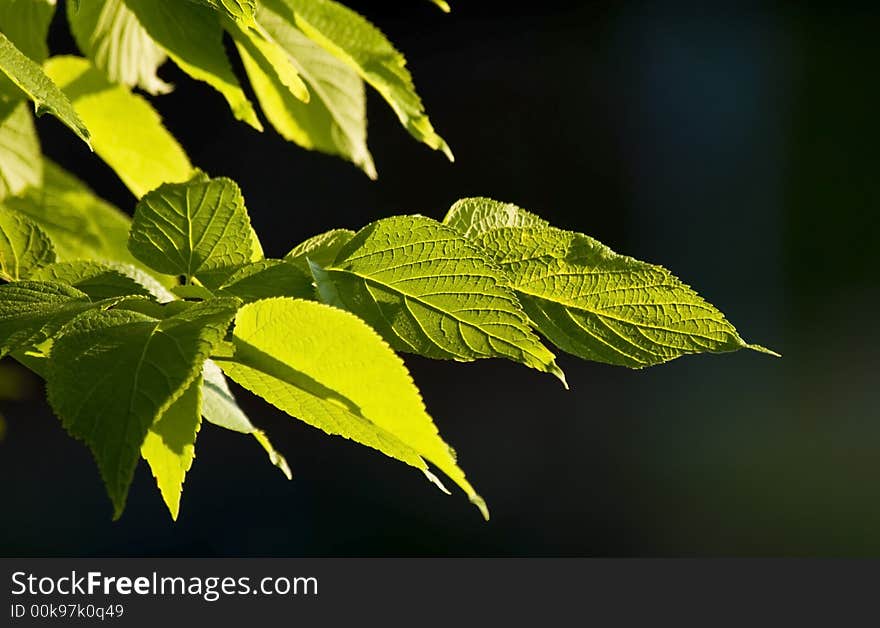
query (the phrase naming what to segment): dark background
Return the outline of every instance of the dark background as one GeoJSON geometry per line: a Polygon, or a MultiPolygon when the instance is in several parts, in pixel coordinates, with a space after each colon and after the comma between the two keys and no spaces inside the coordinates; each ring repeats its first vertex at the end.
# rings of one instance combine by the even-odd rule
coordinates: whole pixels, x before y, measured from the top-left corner
{"type": "MultiPolygon", "coordinates": [[[[0,444],[0,555],[366,556],[370,555],[880,555],[880,423],[875,399],[878,380],[878,203],[880,199],[878,37],[880,22],[876,9],[720,2],[710,8],[674,3],[536,3],[519,10],[514,3],[458,0],[446,16],[424,1],[350,2],[377,23],[406,55],[432,120],[456,153],[455,165],[410,139],[375,93],[369,98],[370,142],[381,177],[375,183],[341,160],[303,151],[268,131],[261,135],[234,120],[219,95],[166,65],[162,73],[178,90],[154,102],[197,166],[238,180],[268,255],[280,256],[301,239],[335,226],[357,227],[391,213],[422,213],[439,219],[456,198],[480,194],[518,203],[561,226],[589,233],[621,252],[667,266],[725,312],[747,339],[783,352],[781,361],[749,352],[685,358],[651,370],[633,371],[560,357],[573,390],[565,392],[554,379],[499,360],[465,365],[406,358],[441,431],[493,511],[488,524],[459,492],[447,498],[406,466],[288,418],[239,389],[240,402],[292,464],[294,481],[286,482],[252,440],[205,424],[199,437],[196,463],[187,478],[180,520],[172,524],[145,465],[140,465],[123,519],[115,523],[90,453],[65,434],[34,387],[35,400],[3,403],[6,436],[0,444]]],[[[39,122],[45,151],[128,212],[135,202],[110,170],[53,120],[39,122]]],[[[62,19],[53,28],[53,52],[72,52],[62,19]]]]}

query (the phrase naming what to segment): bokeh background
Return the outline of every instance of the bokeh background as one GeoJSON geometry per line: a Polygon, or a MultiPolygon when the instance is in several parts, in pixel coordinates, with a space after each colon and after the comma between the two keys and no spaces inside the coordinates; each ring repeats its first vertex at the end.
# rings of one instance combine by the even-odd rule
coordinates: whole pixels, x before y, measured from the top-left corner
{"type": "MultiPolygon", "coordinates": [[[[3,367],[0,389],[23,377],[32,398],[0,405],[5,420],[0,450],[0,555],[384,556],[880,555],[880,414],[877,409],[880,220],[879,12],[832,3],[826,9],[801,3],[531,3],[526,10],[508,2],[458,0],[449,16],[425,2],[353,2],[404,50],[434,124],[457,153],[455,165],[411,140],[374,93],[369,102],[371,145],[381,177],[375,183],[341,160],[307,152],[235,122],[218,94],[167,66],[162,75],[177,84],[176,93],[153,101],[197,165],[239,181],[268,255],[279,256],[308,236],[336,226],[357,227],[391,213],[422,213],[439,219],[457,197],[484,195],[515,202],[562,226],[591,234],[620,252],[666,265],[724,311],[748,339],[780,350],[783,360],[747,352],[687,358],[642,372],[559,358],[573,390],[565,392],[553,378],[498,360],[465,365],[406,358],[436,421],[493,511],[487,524],[460,494],[444,496],[406,466],[290,419],[237,388],[241,403],[290,461],[295,480],[286,482],[251,439],[204,425],[178,522],[171,523],[145,465],[139,468],[124,517],[116,524],[89,451],[65,434],[43,400],[40,383],[3,367]]],[[[45,151],[128,212],[135,201],[113,174],[60,125],[44,118],[39,124],[45,151]]],[[[73,52],[62,18],[53,28],[53,52],[73,52]]]]}

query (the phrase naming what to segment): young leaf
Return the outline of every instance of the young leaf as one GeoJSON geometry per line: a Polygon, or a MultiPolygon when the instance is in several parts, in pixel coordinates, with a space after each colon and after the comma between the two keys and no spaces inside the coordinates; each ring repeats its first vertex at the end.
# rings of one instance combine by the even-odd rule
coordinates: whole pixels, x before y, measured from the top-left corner
{"type": "Polygon", "coordinates": [[[234,361],[223,361],[220,366],[235,381],[295,417],[330,434],[342,435],[420,469],[435,481],[424,460],[429,460],[460,486],[488,519],[486,505],[466,480],[450,448],[440,437],[404,364],[370,327],[353,315],[315,302],[282,298],[266,300],[244,306],[236,317],[233,339],[235,346],[234,361]]]}
{"type": "Polygon", "coordinates": [[[459,232],[465,237],[472,240],[493,229],[509,227],[550,227],[549,222],[511,203],[500,203],[483,197],[462,199],[452,206],[444,219],[443,223],[459,232]]]}
{"type": "Polygon", "coordinates": [[[121,515],[140,452],[149,429],[181,396],[200,375],[204,362],[223,337],[238,305],[234,299],[218,299],[193,305],[179,314],[160,321],[135,312],[118,310],[90,312],[81,316],[65,328],[65,333],[55,342],[51,352],[47,391],[51,405],[70,434],[86,443],[93,453],[113,504],[115,519],[121,515]]]}
{"type": "Polygon", "coordinates": [[[202,415],[208,422],[223,428],[245,434],[253,435],[255,439],[266,452],[271,463],[275,466],[290,480],[292,475],[286,459],[275,450],[265,433],[254,426],[250,420],[237,403],[220,368],[211,360],[207,360],[203,368],[202,403],[202,415]]]}
{"type": "Polygon", "coordinates": [[[526,312],[541,333],[561,349],[585,359],[638,368],[659,364],[686,354],[733,351],[743,348],[766,350],[746,343],[720,312],[664,268],[617,254],[595,240],[584,235],[550,227],[542,220],[514,206],[485,199],[469,199],[454,206],[445,221],[470,237],[488,256],[506,272],[526,312]]]}
{"type": "Polygon", "coordinates": [[[152,39],[162,46],[175,63],[192,78],[209,84],[226,99],[235,117],[260,131],[262,127],[250,102],[241,87],[233,71],[223,45],[223,31],[218,16],[209,8],[195,3],[178,0],[125,0],[126,5],[130,8],[152,39]]]}
{"type": "Polygon", "coordinates": [[[62,262],[49,265],[31,273],[29,279],[34,280],[67,284],[83,292],[95,301],[117,297],[132,296],[153,297],[153,292],[141,283],[142,277],[136,268],[120,264],[111,265],[93,261],[76,261],[74,262],[62,262]]]}
{"type": "Polygon", "coordinates": [[[0,356],[39,344],[51,338],[66,324],[81,313],[96,307],[86,294],[74,288],[61,284],[45,282],[22,281],[0,286],[0,356]]]}
{"type": "Polygon", "coordinates": [[[218,285],[237,268],[249,262],[252,256],[251,226],[240,190],[234,182],[225,178],[210,179],[200,174],[186,183],[166,184],[144,196],[137,205],[128,246],[133,255],[158,272],[173,275],[183,275],[190,279],[195,277],[210,288],[218,285]]]}
{"type": "Polygon", "coordinates": [[[480,358],[504,357],[564,379],[552,355],[532,332],[514,294],[507,288],[498,271],[487,263],[476,248],[452,229],[422,216],[399,216],[380,220],[364,228],[340,250],[334,262],[323,268],[312,261],[312,268],[321,301],[353,312],[368,322],[396,349],[435,358],[468,361],[480,358]]]}
{"type": "Polygon", "coordinates": [[[41,67],[15,47],[6,36],[0,33],[0,71],[11,79],[14,84],[34,101],[38,115],[47,112],[56,117],[89,145],[89,131],[75,110],[69,99],[45,72],[41,67]]]}
{"type": "Polygon", "coordinates": [[[42,63],[48,56],[48,48],[46,42],[49,26],[55,11],[56,0],[0,0],[0,32],[4,33],[17,48],[30,58],[37,63],[42,63]]]}
{"type": "Polygon", "coordinates": [[[86,60],[78,57],[53,57],[46,62],[46,71],[65,91],[74,102],[78,112],[90,127],[95,151],[117,174],[137,198],[165,182],[183,181],[191,177],[193,170],[188,158],[173,136],[165,129],[158,114],[146,100],[122,86],[109,83],[105,77],[86,60]]]}
{"type": "Polygon", "coordinates": [[[21,194],[29,186],[39,187],[42,183],[43,173],[40,146],[31,113],[24,102],[7,106],[6,114],[0,123],[0,200],[10,196],[21,194]]]}
{"type": "Polygon", "coordinates": [[[165,51],[153,40],[140,24],[137,18],[122,0],[90,0],[76,11],[67,11],[70,27],[79,48],[112,83],[121,83],[130,87],[139,87],[151,94],[166,94],[172,90],[172,86],[158,78],[157,70],[167,58],[165,51]]]}
{"type": "Polygon", "coordinates": [[[353,69],[310,40],[288,20],[261,4],[258,11],[258,24],[286,51],[308,88],[310,99],[308,104],[291,97],[272,73],[266,71],[240,47],[241,56],[250,80],[265,115],[281,136],[307,149],[312,149],[343,157],[362,169],[370,178],[376,179],[376,172],[372,157],[367,147],[366,112],[366,101],[363,81],[353,69]]]}
{"type": "Polygon", "coordinates": [[[294,24],[316,43],[358,72],[363,79],[377,90],[393,109],[401,122],[411,135],[428,146],[443,151],[451,161],[452,152],[446,143],[434,130],[425,112],[421,100],[416,92],[404,58],[378,29],[361,16],[348,8],[331,0],[264,0],[262,4],[294,24]]]}
{"type": "Polygon", "coordinates": [[[333,263],[342,248],[356,235],[354,231],[347,229],[334,229],[310,238],[296,246],[285,256],[285,260],[301,267],[305,272],[309,272],[308,260],[322,266],[327,266],[333,263]]]}
{"type": "Polygon", "coordinates": [[[50,264],[56,260],[55,252],[50,239],[34,222],[0,204],[0,280],[13,281],[26,277],[29,273],[42,266],[50,264]]]}
{"type": "Polygon", "coordinates": [[[160,492],[173,520],[177,520],[185,475],[191,467],[195,456],[195,442],[201,423],[201,397],[202,383],[200,375],[189,386],[186,390],[150,427],[141,448],[141,455],[147,461],[156,480],[160,492]]]}

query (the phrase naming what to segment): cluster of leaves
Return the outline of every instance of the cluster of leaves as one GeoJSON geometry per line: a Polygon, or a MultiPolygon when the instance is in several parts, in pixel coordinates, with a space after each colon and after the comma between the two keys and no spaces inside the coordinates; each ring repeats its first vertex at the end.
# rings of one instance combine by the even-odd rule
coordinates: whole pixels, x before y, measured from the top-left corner
{"type": "Polygon", "coordinates": [[[379,30],[361,16],[333,0],[69,0],[67,10],[70,29],[84,57],[50,57],[45,38],[55,11],[55,0],[0,0],[0,195],[13,194],[41,183],[39,143],[23,99],[33,99],[38,114],[49,113],[63,122],[111,166],[138,197],[163,182],[187,180],[180,176],[186,157],[164,128],[149,102],[131,90],[136,88],[154,96],[167,93],[174,88],[159,77],[157,71],[168,58],[190,77],[213,87],[226,101],[235,117],[261,132],[263,124],[235,74],[224,43],[224,36],[232,41],[266,120],[285,138],[301,146],[346,158],[374,179],[377,172],[367,144],[365,84],[372,86],[389,104],[406,130],[416,139],[452,158],[448,144],[433,130],[403,57],[379,30]]]}
{"type": "Polygon", "coordinates": [[[562,351],[587,359],[639,369],[687,354],[763,348],[745,343],[723,315],[663,268],[618,255],[588,236],[560,229],[514,205],[478,198],[456,202],[442,222],[421,216],[396,216],[377,221],[356,232],[339,229],[306,240],[281,259],[266,259],[237,185],[227,178],[211,178],[194,167],[147,100],[133,89],[156,95],[172,89],[156,73],[167,56],[192,78],[209,83],[227,100],[235,116],[259,130],[262,125],[225,56],[224,33],[233,41],[266,119],[288,140],[343,157],[376,176],[366,142],[364,82],[378,90],[414,137],[452,157],[447,145],[432,129],[401,56],[377,29],[333,0],[81,0],[67,4],[72,33],[86,57],[49,57],[45,39],[55,0],[0,0],[0,358],[10,356],[45,379],[49,402],[67,430],[92,450],[117,516],[122,513],[138,459],[146,459],[172,516],[177,517],[184,478],[192,463],[202,421],[253,436],[289,478],[287,463],[235,402],[227,377],[293,416],[330,434],[342,435],[417,468],[443,489],[430,464],[456,483],[488,518],[488,512],[430,418],[398,351],[461,362],[502,357],[566,380],[542,337],[562,351]],[[61,120],[94,149],[139,200],[132,220],[42,154],[27,100],[61,120]]]}
{"type": "MultiPolygon", "coordinates": [[[[114,261],[59,261],[59,253],[87,245],[79,232],[56,228],[50,206],[24,201],[0,210],[0,271],[9,283],[0,286],[0,355],[11,355],[46,379],[49,402],[69,433],[89,445],[119,516],[139,457],[148,461],[173,518],[177,516],[184,477],[192,463],[201,420],[257,436],[275,463],[288,473],[286,464],[235,403],[223,374],[285,412],[328,433],[342,435],[420,469],[442,489],[428,462],[444,473],[488,516],[485,504],[465,478],[450,447],[441,439],[397,350],[457,362],[503,357],[564,379],[553,354],[539,339],[536,330],[562,350],[584,358],[633,367],[657,364],[688,353],[733,351],[748,346],[721,313],[663,268],[618,255],[588,236],[559,229],[515,206],[481,198],[456,202],[442,223],[419,215],[384,218],[356,232],[340,229],[316,236],[296,246],[282,259],[264,259],[255,238],[240,190],[234,181],[197,174],[187,182],[163,184],[140,199],[128,232],[127,252],[117,249],[114,261]]],[[[68,179],[69,198],[81,195],[68,214],[102,233],[126,230],[125,220],[68,179]]]]}

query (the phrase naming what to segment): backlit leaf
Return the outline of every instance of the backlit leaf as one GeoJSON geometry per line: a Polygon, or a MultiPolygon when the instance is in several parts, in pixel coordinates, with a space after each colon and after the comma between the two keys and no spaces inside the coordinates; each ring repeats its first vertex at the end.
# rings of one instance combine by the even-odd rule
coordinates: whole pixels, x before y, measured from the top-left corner
{"type": "Polygon", "coordinates": [[[192,78],[209,84],[225,98],[236,118],[245,122],[258,130],[263,130],[253,107],[242,89],[233,71],[223,45],[223,31],[217,14],[210,8],[181,0],[125,0],[126,5],[130,8],[146,31],[168,54],[175,63],[192,78]]]}
{"type": "Polygon", "coordinates": [[[527,317],[497,270],[485,261],[480,251],[452,229],[422,216],[399,216],[380,220],[364,228],[341,249],[333,262],[323,268],[313,262],[312,267],[321,301],[352,311],[368,322],[396,349],[435,358],[468,361],[480,358],[504,357],[564,379],[551,353],[540,342],[530,329],[527,317]]]}
{"type": "Polygon", "coordinates": [[[346,312],[310,301],[283,298],[260,301],[246,306],[237,314],[233,337],[236,349],[233,361],[223,361],[220,366],[235,381],[291,415],[330,434],[340,435],[370,447],[422,470],[433,481],[440,483],[430,472],[424,460],[432,462],[462,488],[488,519],[488,511],[457,465],[453,452],[440,437],[404,364],[371,328],[358,318],[346,312]]]}
{"type": "Polygon", "coordinates": [[[113,505],[116,519],[121,515],[143,443],[149,430],[200,376],[204,362],[223,337],[238,305],[236,300],[219,299],[194,305],[177,315],[159,320],[134,312],[117,310],[89,312],[73,321],[52,347],[47,390],[51,405],[70,434],[86,443],[93,452],[113,505]]]}
{"type": "Polygon", "coordinates": [[[259,6],[258,23],[286,52],[308,87],[310,98],[308,104],[292,97],[276,77],[243,50],[241,56],[264,113],[279,134],[303,147],[343,157],[362,169],[371,178],[376,179],[376,172],[372,157],[367,147],[366,102],[363,80],[350,66],[326,51],[307,37],[287,19],[263,5],[259,6]]]}
{"type": "Polygon", "coordinates": [[[131,231],[129,249],[138,259],[160,273],[196,278],[209,287],[219,285],[224,278],[251,260],[251,226],[240,190],[233,181],[224,178],[210,179],[201,174],[185,183],[165,184],[143,197],[137,206],[131,231]]]}
{"type": "Polygon", "coordinates": [[[148,463],[164,501],[173,520],[177,521],[185,476],[191,467],[195,456],[195,442],[201,423],[201,377],[197,377],[186,390],[150,427],[141,448],[141,455],[148,463]]]}
{"type": "Polygon", "coordinates": [[[68,98],[40,66],[14,46],[6,36],[0,33],[0,71],[4,74],[35,103],[37,114],[49,113],[57,118],[88,144],[90,138],[89,131],[68,98]]]}
{"type": "Polygon", "coordinates": [[[400,121],[411,135],[428,146],[443,151],[451,161],[452,152],[444,140],[434,131],[415,88],[404,58],[378,29],[357,13],[332,0],[265,0],[261,3],[277,14],[292,22],[312,40],[356,71],[363,79],[377,90],[396,113],[400,121]]]}
{"type": "Polygon", "coordinates": [[[80,50],[114,83],[121,83],[130,87],[139,87],[152,94],[166,94],[173,88],[158,77],[157,70],[166,60],[167,54],[149,35],[123,0],[88,0],[78,10],[67,13],[71,29],[80,50]]]}
{"type": "Polygon", "coordinates": [[[188,158],[176,140],[163,126],[159,115],[145,99],[129,91],[126,87],[109,83],[105,77],[86,60],[78,57],[53,57],[46,62],[46,71],[65,91],[75,105],[77,111],[92,131],[92,143],[96,152],[117,174],[137,198],[165,182],[183,181],[191,178],[193,170],[188,158]]]}
{"type": "Polygon", "coordinates": [[[445,221],[468,236],[495,263],[506,272],[525,310],[540,332],[561,349],[585,359],[638,368],[659,364],[686,354],[708,352],[714,353],[749,348],[767,352],[761,347],[747,344],[719,311],[664,268],[617,254],[588,236],[551,227],[542,220],[514,206],[485,199],[469,199],[454,205],[445,221]]]}

